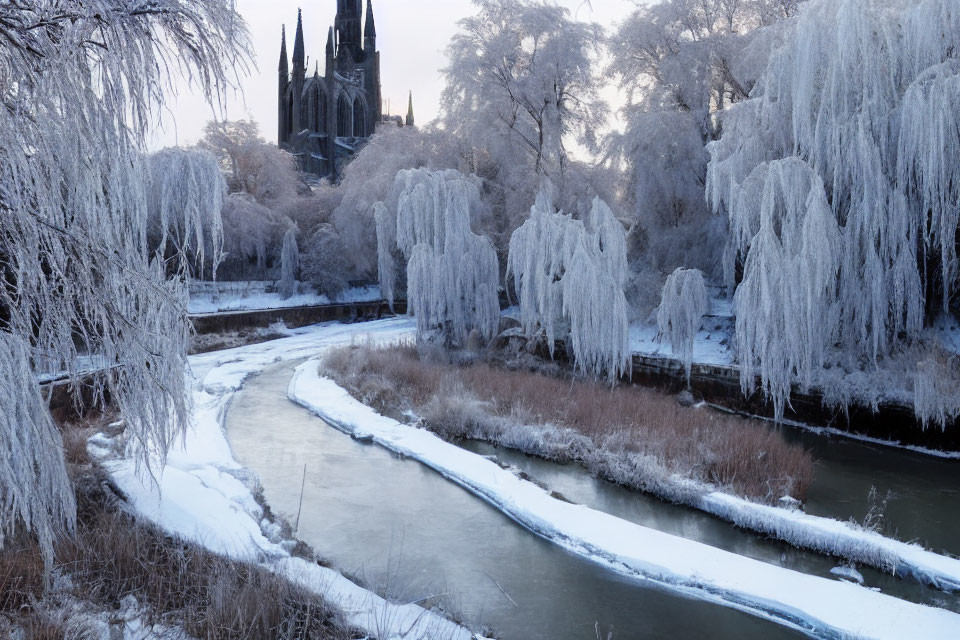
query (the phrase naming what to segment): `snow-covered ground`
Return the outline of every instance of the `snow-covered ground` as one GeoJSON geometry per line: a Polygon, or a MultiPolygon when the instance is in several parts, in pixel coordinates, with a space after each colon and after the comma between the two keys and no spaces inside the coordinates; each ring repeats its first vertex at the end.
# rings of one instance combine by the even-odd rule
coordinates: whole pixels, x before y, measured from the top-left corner
{"type": "Polygon", "coordinates": [[[221,292],[208,290],[192,292],[187,309],[190,314],[205,314],[237,311],[277,309],[361,302],[371,302],[381,300],[380,286],[351,287],[334,300],[324,295],[313,293],[300,293],[285,299],[278,293],[264,291],[260,288],[252,289],[248,292],[242,290],[221,292]]]}
{"type": "Polygon", "coordinates": [[[829,637],[851,635],[864,638],[956,638],[960,627],[960,614],[908,602],[847,582],[838,582],[785,569],[645,527],[588,508],[552,498],[547,491],[482,457],[446,442],[431,433],[384,417],[353,399],[344,389],[318,374],[316,359],[300,365],[290,386],[289,397],[353,436],[367,439],[423,463],[482,498],[530,530],[570,550],[624,574],[661,583],[683,593],[753,613],[789,626],[829,637]]]}
{"type": "MultiPolygon", "coordinates": [[[[709,315],[704,318],[702,328],[697,334],[694,344],[693,363],[700,364],[734,366],[735,354],[733,350],[733,319],[728,315],[709,315]]],[[[633,354],[679,359],[680,357],[674,355],[669,340],[658,340],[658,326],[654,323],[633,323],[629,330],[630,349],[633,354]]],[[[715,306],[726,301],[711,300],[715,306]]]]}
{"type": "Polygon", "coordinates": [[[226,407],[247,378],[275,362],[312,356],[327,347],[370,337],[385,342],[409,338],[413,333],[413,323],[403,318],[351,325],[329,324],[294,331],[292,337],[277,341],[191,357],[193,372],[194,425],[169,454],[166,466],[151,477],[137,469],[133,460],[116,455],[122,444],[99,434],[92,438],[87,448],[101,459],[138,513],[168,531],[201,544],[211,550],[245,562],[257,562],[319,593],[346,613],[349,622],[386,640],[404,638],[444,638],[470,640],[470,631],[414,604],[396,605],[353,583],[335,571],[290,555],[291,542],[279,539],[276,528],[263,520],[263,512],[251,494],[249,474],[233,459],[222,428],[226,407]]]}

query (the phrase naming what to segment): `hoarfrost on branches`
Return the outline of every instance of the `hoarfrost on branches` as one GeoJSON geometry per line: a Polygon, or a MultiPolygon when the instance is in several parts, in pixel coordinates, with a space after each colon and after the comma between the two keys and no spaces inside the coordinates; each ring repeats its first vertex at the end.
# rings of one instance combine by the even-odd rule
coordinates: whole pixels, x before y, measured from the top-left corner
{"type": "MultiPolygon", "coordinates": [[[[901,341],[919,339],[925,318],[937,311],[952,310],[958,285],[957,240],[960,193],[960,132],[955,115],[960,104],[960,5],[950,0],[895,0],[886,3],[810,0],[786,33],[748,99],[732,107],[723,115],[723,137],[711,144],[707,191],[713,208],[730,215],[729,267],[742,260],[744,280],[736,294],[742,385],[749,391],[756,366],[780,416],[787,401],[793,375],[807,385],[833,345],[840,347],[839,362],[854,367],[861,360],[875,364],[889,355],[901,341]]],[[[922,413],[934,402],[917,402],[922,419],[944,417],[922,413]]]]}
{"type": "Polygon", "coordinates": [[[684,365],[688,386],[690,381],[694,342],[702,323],[703,318],[709,308],[709,302],[703,276],[699,270],[678,268],[667,279],[663,288],[662,300],[657,312],[658,329],[660,334],[668,337],[674,355],[679,356],[684,365]]]}
{"type": "MultiPolygon", "coordinates": [[[[407,259],[407,295],[409,310],[417,319],[418,336],[423,337],[436,330],[440,331],[449,345],[464,345],[469,332],[476,330],[484,340],[492,340],[499,326],[499,266],[495,249],[488,238],[475,234],[471,229],[471,204],[479,199],[479,181],[453,170],[437,171],[414,169],[399,172],[396,177],[396,189],[400,189],[396,218],[396,244],[407,259]]],[[[387,227],[388,213],[384,207],[378,207],[378,227],[387,227]]],[[[384,228],[377,242],[386,250],[390,232],[384,228]]],[[[381,265],[386,261],[381,253],[381,265]]]]}
{"type": "Polygon", "coordinates": [[[167,256],[169,243],[172,254],[192,257],[196,262],[196,272],[187,274],[202,278],[207,249],[211,250],[209,272],[214,280],[220,263],[224,232],[221,214],[227,190],[227,186],[217,160],[210,152],[197,149],[165,149],[149,156],[147,198],[151,232],[160,238],[151,243],[163,259],[167,256]]]}
{"type": "Polygon", "coordinates": [[[297,233],[295,228],[291,227],[284,235],[283,239],[281,255],[281,279],[279,285],[279,292],[284,299],[291,297],[296,291],[296,280],[299,263],[299,251],[296,237],[297,233]]]}
{"type": "Polygon", "coordinates": [[[557,339],[569,339],[577,368],[598,377],[605,372],[612,380],[630,369],[627,305],[623,289],[627,276],[626,235],[623,227],[606,204],[597,198],[585,223],[555,209],[548,188],[544,186],[539,193],[528,220],[511,235],[507,269],[508,277],[512,275],[518,296],[523,330],[530,336],[542,334],[552,354],[557,339]]]}
{"type": "Polygon", "coordinates": [[[37,398],[36,374],[41,371],[68,372],[76,382],[78,356],[93,353],[112,367],[110,373],[95,377],[95,396],[106,391],[122,412],[137,459],[149,469],[156,458],[162,463],[173,441],[183,433],[189,416],[184,380],[189,325],[183,277],[168,280],[164,264],[152,257],[147,245],[148,207],[142,157],[143,140],[174,76],[183,72],[211,102],[233,81],[231,67],[249,59],[245,26],[228,0],[213,0],[201,3],[182,0],[29,0],[0,4],[0,17],[5,43],[0,52],[0,213],[4,218],[0,240],[0,328],[3,410],[0,420],[0,494],[3,498],[2,529],[21,525],[38,537],[48,561],[52,556],[51,532],[70,526],[75,514],[59,441],[52,432],[47,409],[37,398]]]}
{"type": "Polygon", "coordinates": [[[5,538],[14,536],[22,523],[37,536],[47,566],[53,562],[52,547],[58,533],[73,530],[75,523],[75,507],[73,490],[68,480],[62,453],[63,445],[59,431],[54,424],[29,364],[29,347],[18,337],[0,330],[0,413],[0,483],[0,549],[4,546],[5,538]]]}
{"type": "Polygon", "coordinates": [[[396,221],[381,201],[374,204],[374,216],[376,224],[378,265],[378,276],[382,298],[387,301],[392,308],[395,302],[396,264],[393,253],[397,245],[396,236],[396,221]]]}
{"type": "Polygon", "coordinates": [[[916,414],[921,417],[924,429],[931,423],[943,425],[960,416],[960,356],[948,354],[938,350],[933,352],[919,362],[914,381],[914,406],[916,414]]]}

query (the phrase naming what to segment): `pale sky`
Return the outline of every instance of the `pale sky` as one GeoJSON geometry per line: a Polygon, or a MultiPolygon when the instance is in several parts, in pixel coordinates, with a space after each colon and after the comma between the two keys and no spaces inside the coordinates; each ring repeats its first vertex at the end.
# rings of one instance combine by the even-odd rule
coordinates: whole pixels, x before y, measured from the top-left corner
{"type": "MultiPolygon", "coordinates": [[[[417,121],[422,125],[438,116],[440,95],[444,85],[439,71],[447,64],[443,52],[457,28],[457,21],[474,13],[470,0],[374,0],[378,45],[381,55],[381,78],[384,112],[389,102],[392,113],[406,114],[408,90],[412,90],[417,121]]],[[[333,24],[337,0],[237,0],[238,9],[249,25],[257,66],[242,82],[242,95],[231,96],[225,116],[230,119],[252,119],[258,121],[265,139],[276,140],[277,118],[277,84],[281,25],[285,24],[288,32],[288,52],[292,53],[298,6],[303,9],[306,51],[311,74],[316,60],[323,63],[327,29],[333,24]]],[[[185,146],[195,143],[201,134],[203,125],[214,116],[203,100],[182,89],[180,96],[169,104],[169,114],[164,117],[162,129],[155,132],[151,145],[155,148],[178,145],[185,146]]],[[[585,0],[556,0],[569,8],[579,19],[597,22],[609,29],[622,20],[636,4],[634,0],[591,0],[592,9],[585,0]]]]}

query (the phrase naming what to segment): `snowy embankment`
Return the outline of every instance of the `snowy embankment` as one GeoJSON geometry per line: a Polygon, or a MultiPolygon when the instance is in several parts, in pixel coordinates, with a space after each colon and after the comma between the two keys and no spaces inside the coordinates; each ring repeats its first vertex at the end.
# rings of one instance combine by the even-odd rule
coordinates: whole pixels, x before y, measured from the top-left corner
{"type": "Polygon", "coordinates": [[[212,293],[208,291],[199,291],[191,294],[188,306],[188,313],[196,315],[229,312],[280,309],[380,301],[381,297],[379,286],[349,288],[334,300],[325,295],[313,293],[300,293],[284,299],[280,293],[261,291],[241,292],[234,294],[228,293],[212,293]]]}
{"type": "Polygon", "coordinates": [[[193,371],[194,425],[170,453],[166,465],[154,480],[139,473],[133,460],[114,455],[121,445],[100,434],[90,439],[89,450],[100,458],[129,499],[134,510],[167,531],[196,542],[211,550],[243,562],[256,562],[322,595],[327,601],[343,610],[349,622],[382,638],[444,638],[470,640],[471,632],[415,604],[396,605],[357,585],[335,571],[290,555],[291,542],[280,539],[276,526],[263,520],[263,513],[249,489],[249,474],[234,460],[223,431],[223,419],[232,396],[240,389],[245,379],[277,361],[305,358],[329,346],[346,344],[369,335],[377,340],[392,341],[412,336],[412,325],[407,319],[393,319],[354,325],[326,325],[298,330],[293,337],[273,342],[191,357],[193,371]]]}
{"type": "Polygon", "coordinates": [[[369,438],[392,451],[416,459],[495,506],[523,526],[565,548],[626,575],[659,583],[681,592],[742,610],[824,637],[843,637],[850,634],[866,638],[956,638],[960,627],[960,614],[903,601],[851,583],[834,581],[789,570],[657,531],[578,505],[552,498],[547,491],[486,459],[444,441],[428,431],[409,426],[383,416],[352,398],[345,389],[318,374],[318,362],[314,359],[299,366],[289,388],[290,398],[354,437],[369,438]]]}

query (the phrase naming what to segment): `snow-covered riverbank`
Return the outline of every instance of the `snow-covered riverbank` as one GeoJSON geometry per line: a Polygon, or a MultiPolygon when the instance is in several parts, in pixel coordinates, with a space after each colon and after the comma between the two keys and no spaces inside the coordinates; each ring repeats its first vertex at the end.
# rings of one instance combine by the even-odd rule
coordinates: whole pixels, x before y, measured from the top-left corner
{"type": "Polygon", "coordinates": [[[827,637],[851,633],[870,638],[953,638],[960,627],[960,616],[947,611],[913,604],[854,585],[828,580],[784,569],[630,523],[600,512],[554,499],[540,487],[521,479],[487,459],[445,442],[427,431],[408,426],[382,416],[358,402],[329,379],[319,377],[315,360],[301,365],[290,387],[290,397],[355,437],[370,438],[389,449],[418,460],[481,497],[530,530],[566,548],[635,578],[652,580],[691,595],[714,601],[827,637]]]}
{"type": "MultiPolygon", "coordinates": [[[[904,630],[898,619],[910,619],[910,629],[929,631],[928,637],[949,637],[960,625],[960,616],[909,603],[852,585],[845,585],[779,568],[634,525],[586,508],[563,503],[487,461],[414,428],[390,421],[346,396],[344,391],[316,377],[316,361],[303,367],[291,392],[299,400],[356,435],[374,435],[387,447],[413,455],[483,497],[532,530],[622,572],[671,585],[675,589],[762,615],[797,628],[816,628],[827,634],[852,629],[866,637],[894,637],[904,630]],[[865,611],[885,611],[867,621],[865,611]]],[[[373,338],[377,343],[411,339],[414,325],[405,318],[350,325],[331,324],[295,330],[290,338],[192,357],[196,424],[172,452],[157,485],[136,473],[132,460],[114,459],[109,465],[119,485],[131,498],[137,511],[169,531],[200,542],[211,549],[244,560],[261,562],[306,584],[322,585],[323,595],[349,612],[351,621],[361,626],[386,618],[449,625],[454,637],[470,637],[464,630],[417,607],[397,609],[331,571],[290,556],[289,547],[261,522],[262,514],[249,489],[249,476],[232,457],[222,430],[222,419],[231,399],[247,377],[276,362],[310,358],[330,347],[373,338]]],[[[828,552],[846,524],[765,506],[772,514],[753,515],[762,507],[716,493],[700,508],[741,514],[744,526],[756,530],[791,527],[800,535],[819,536],[828,552]]],[[[955,560],[903,545],[919,555],[902,554],[903,560],[922,570],[954,578],[955,560]]],[[[880,536],[864,536],[853,530],[849,544],[904,545],[880,536]]],[[[111,457],[111,441],[95,436],[91,447],[105,457],[111,457]]]]}
{"type": "Polygon", "coordinates": [[[221,427],[227,406],[246,378],[277,361],[306,358],[327,347],[367,338],[391,342],[412,336],[412,324],[404,318],[352,325],[331,324],[294,331],[295,335],[284,340],[191,357],[194,410],[194,426],[170,453],[165,467],[153,479],[137,471],[134,461],[114,455],[117,443],[100,434],[91,439],[90,450],[102,460],[136,512],[171,533],[196,542],[213,551],[241,561],[259,563],[322,595],[327,601],[343,610],[350,623],[386,638],[443,638],[470,640],[470,631],[414,604],[396,605],[353,583],[338,572],[290,555],[291,542],[282,540],[275,527],[263,519],[263,512],[252,495],[249,475],[233,458],[221,427]]]}

